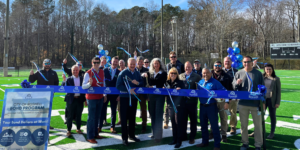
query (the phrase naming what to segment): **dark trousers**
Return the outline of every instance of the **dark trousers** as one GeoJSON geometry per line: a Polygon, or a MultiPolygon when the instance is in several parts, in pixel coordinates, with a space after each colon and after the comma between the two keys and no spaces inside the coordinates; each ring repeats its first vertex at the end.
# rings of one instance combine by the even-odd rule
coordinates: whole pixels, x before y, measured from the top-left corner
{"type": "Polygon", "coordinates": [[[190,134],[190,138],[188,139],[193,140],[194,140],[196,135],[197,129],[197,105],[199,104],[195,103],[186,103],[183,109],[184,110],[183,115],[184,113],[184,124],[183,128],[184,134],[182,137],[182,138],[186,138],[187,136],[187,130],[188,120],[188,116],[190,119],[190,130],[191,130],[190,134]]]}
{"type": "Polygon", "coordinates": [[[73,102],[71,104],[69,103],[65,104],[67,105],[67,110],[68,114],[67,119],[67,125],[68,131],[71,131],[72,125],[72,120],[75,118],[72,116],[76,116],[76,124],[77,130],[80,130],[81,124],[81,118],[83,110],[83,102],[78,98],[74,98],[73,102]]]}
{"type": "MultiPolygon", "coordinates": [[[[68,113],[68,111],[67,106],[69,105],[66,105],[65,110],[65,121],[67,121],[68,113]]],[[[75,121],[76,115],[76,114],[74,114],[73,118],[75,121]]],[[[83,105],[83,107],[84,107],[84,106],[83,105]]]]}
{"type": "Polygon", "coordinates": [[[122,139],[123,140],[127,141],[128,139],[128,134],[130,138],[131,137],[135,137],[135,124],[136,118],[137,104],[137,100],[132,94],[131,100],[131,104],[132,106],[129,105],[129,98],[127,97],[122,97],[120,98],[120,102],[121,120],[123,121],[121,121],[122,139]],[[127,119],[129,122],[129,126],[127,129],[127,119]]]}
{"type": "Polygon", "coordinates": [[[185,119],[184,110],[185,112],[184,107],[185,106],[180,106],[178,107],[177,108],[177,113],[175,113],[175,111],[173,107],[169,107],[169,113],[171,118],[172,128],[173,137],[173,141],[177,142],[181,142],[182,136],[184,129],[185,122],[184,117],[185,119]]]}
{"type": "Polygon", "coordinates": [[[147,126],[147,103],[146,96],[141,94],[137,96],[139,97],[138,98],[142,101],[138,102],[140,103],[141,112],[142,120],[142,126],[147,126]]]}
{"type": "Polygon", "coordinates": [[[271,133],[274,133],[275,132],[276,124],[276,109],[277,108],[273,107],[272,102],[270,98],[267,98],[266,101],[266,110],[268,107],[270,119],[271,121],[271,133]]]}
{"type": "Polygon", "coordinates": [[[149,101],[148,105],[150,105],[150,110],[149,110],[151,118],[151,125],[154,138],[155,139],[162,139],[163,129],[162,130],[163,118],[164,108],[165,100],[165,96],[163,95],[149,95],[149,101]]]}
{"type": "Polygon", "coordinates": [[[95,138],[98,134],[98,128],[97,130],[98,124],[98,123],[100,119],[101,110],[103,105],[103,97],[102,99],[92,100],[87,100],[88,106],[88,112],[87,129],[87,138],[88,140],[95,139],[95,138]]]}
{"type": "Polygon", "coordinates": [[[212,127],[214,139],[214,147],[220,148],[220,144],[221,140],[219,128],[218,123],[218,108],[216,103],[214,104],[210,104],[206,106],[205,106],[201,104],[200,107],[200,120],[202,135],[202,143],[205,144],[209,144],[209,140],[208,123],[208,118],[212,127]]]}
{"type": "Polygon", "coordinates": [[[119,95],[107,95],[107,102],[103,104],[103,105],[100,117],[101,118],[99,122],[99,127],[100,129],[104,126],[103,125],[104,118],[106,121],[107,111],[108,102],[110,102],[111,114],[111,128],[114,128],[115,127],[116,117],[117,102],[118,103],[116,100],[119,95]]]}

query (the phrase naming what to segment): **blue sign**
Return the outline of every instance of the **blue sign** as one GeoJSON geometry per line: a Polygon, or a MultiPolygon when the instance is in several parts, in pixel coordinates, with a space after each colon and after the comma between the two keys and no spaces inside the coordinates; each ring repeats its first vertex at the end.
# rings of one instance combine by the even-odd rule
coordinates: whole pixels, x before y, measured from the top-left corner
{"type": "Polygon", "coordinates": [[[37,89],[31,89],[6,89],[4,99],[0,131],[0,148],[21,149],[47,149],[49,133],[52,105],[54,89],[50,88],[46,89],[41,88],[37,89]]]}

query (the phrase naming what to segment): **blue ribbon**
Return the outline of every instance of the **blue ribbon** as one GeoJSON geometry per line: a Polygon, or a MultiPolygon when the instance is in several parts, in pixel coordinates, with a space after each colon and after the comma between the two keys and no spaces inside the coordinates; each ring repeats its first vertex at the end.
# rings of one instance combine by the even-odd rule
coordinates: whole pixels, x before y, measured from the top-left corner
{"type": "MultiPolygon", "coordinates": [[[[30,85],[30,88],[53,88],[55,93],[71,93],[92,94],[108,94],[115,95],[128,94],[128,92],[120,91],[115,87],[94,87],[87,89],[82,89],[82,87],[70,86],[63,86],[43,85],[30,85]]],[[[212,91],[218,96],[214,98],[234,99],[251,100],[261,100],[262,95],[254,95],[250,93],[247,91],[235,91],[215,90],[210,90],[212,91]]],[[[170,94],[174,96],[198,97],[201,98],[209,98],[212,96],[210,92],[209,94],[206,89],[204,90],[202,89],[198,90],[184,89],[180,89],[177,94],[176,92],[175,94],[171,93],[170,94]]],[[[138,94],[152,94],[165,95],[169,95],[166,89],[161,88],[150,88],[140,87],[134,91],[138,94]],[[159,93],[157,93],[157,89],[159,90],[159,93]]]]}
{"type": "Polygon", "coordinates": [[[205,88],[204,84],[206,83],[204,82],[203,86],[202,84],[201,86],[198,82],[198,85],[204,89],[210,94],[212,95],[208,98],[207,103],[208,105],[211,99],[214,95],[214,93],[209,90],[205,88]]]}
{"type": "MultiPolygon", "coordinates": [[[[74,61],[75,63],[79,63],[79,62],[76,58],[75,56],[68,52],[68,53],[74,61]]],[[[83,65],[81,63],[82,67],[83,69],[83,65]]]]}
{"type": "Polygon", "coordinates": [[[178,112],[172,98],[170,93],[165,84],[164,83],[165,88],[166,88],[170,98],[171,102],[172,102],[175,113],[177,113],[178,112]]]}
{"type": "Polygon", "coordinates": [[[121,47],[117,47],[117,48],[122,50],[128,55],[131,57],[131,54],[121,47]]]}
{"type": "MultiPolygon", "coordinates": [[[[130,90],[131,90],[131,89],[130,85],[128,81],[128,77],[126,75],[125,79],[126,77],[126,81],[130,90]]],[[[138,100],[141,102],[141,100],[134,94],[133,94],[137,99],[138,100]]],[[[129,92],[130,92],[130,91],[129,90],[129,92]]]]}
{"type": "Polygon", "coordinates": [[[127,79],[123,78],[123,80],[129,95],[129,105],[132,106],[131,101],[131,96],[130,89],[127,84],[125,80],[127,79]]]}
{"type": "Polygon", "coordinates": [[[137,46],[136,48],[140,53],[144,53],[149,52],[149,49],[148,49],[144,51],[140,51],[137,46]]]}
{"type": "Polygon", "coordinates": [[[41,76],[42,76],[45,81],[48,81],[45,77],[40,71],[39,67],[38,66],[35,62],[32,61],[32,62],[35,66],[37,69],[37,70],[41,76]]]}

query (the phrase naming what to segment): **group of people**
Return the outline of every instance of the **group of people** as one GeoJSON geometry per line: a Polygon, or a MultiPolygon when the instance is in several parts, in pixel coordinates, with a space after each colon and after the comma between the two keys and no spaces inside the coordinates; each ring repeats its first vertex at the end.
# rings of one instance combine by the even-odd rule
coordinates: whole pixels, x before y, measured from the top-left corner
{"type": "MultiPolygon", "coordinates": [[[[155,143],[159,144],[163,137],[163,129],[169,128],[168,123],[171,119],[173,139],[169,145],[175,145],[174,148],[181,148],[182,141],[189,140],[189,144],[194,144],[197,131],[197,121],[199,116],[201,125],[202,137],[202,143],[198,144],[197,147],[205,147],[209,145],[209,139],[214,139],[214,150],[220,149],[220,142],[227,142],[228,114],[230,114],[230,134],[236,134],[237,130],[237,107],[239,104],[239,116],[241,124],[242,145],[240,150],[246,150],[249,146],[249,141],[248,136],[254,136],[256,149],[259,150],[263,144],[262,127],[262,118],[260,115],[260,101],[247,100],[207,98],[150,94],[135,94],[136,88],[143,87],[151,88],[186,89],[198,90],[200,86],[210,90],[245,91],[257,91],[259,85],[265,85],[267,89],[266,100],[264,103],[264,109],[269,108],[271,123],[271,131],[268,138],[273,139],[276,125],[276,109],[280,106],[281,92],[281,87],[280,80],[276,75],[273,66],[270,64],[265,65],[263,75],[260,71],[253,68],[253,59],[249,56],[244,56],[243,61],[244,69],[238,70],[231,68],[232,60],[228,57],[224,57],[224,62],[218,61],[214,62],[212,71],[207,65],[202,68],[199,60],[197,59],[192,62],[187,61],[183,64],[177,60],[176,52],[169,52],[170,63],[166,65],[158,58],[152,59],[150,65],[148,60],[141,56],[127,59],[127,67],[125,67],[125,61],[116,57],[112,58],[110,67],[104,67],[106,63],[106,57],[94,57],[91,61],[92,68],[84,72],[80,61],[68,69],[65,65],[63,66],[68,78],[63,74],[62,86],[80,86],[84,89],[88,89],[92,87],[116,87],[122,94],[118,95],[108,94],[91,94],[67,93],[65,97],[66,105],[66,122],[68,130],[67,136],[71,136],[72,123],[75,119],[78,134],[84,134],[80,129],[81,125],[81,117],[84,105],[88,107],[87,134],[87,141],[91,143],[97,143],[96,139],[100,139],[105,138],[99,135],[106,119],[107,107],[108,102],[110,103],[111,113],[111,133],[116,133],[115,127],[116,123],[116,116],[117,109],[119,114],[119,122],[116,124],[121,124],[123,145],[128,145],[128,139],[137,142],[141,141],[135,135],[136,116],[138,101],[139,100],[142,123],[142,133],[146,133],[147,123],[147,109],[149,112],[151,120],[152,138],[155,143]],[[250,112],[254,123],[254,134],[248,135],[248,122],[250,112]],[[188,138],[187,130],[189,124],[190,129],[190,133],[188,138]],[[200,115],[197,114],[199,108],[198,101],[200,102],[200,115]],[[208,130],[208,119],[210,123],[210,134],[208,130]],[[218,124],[219,116],[221,125],[220,130],[218,124]]],[[[49,81],[45,81],[38,73],[30,72],[29,81],[33,83],[36,80],[38,85],[59,85],[57,73],[51,69],[51,62],[48,58],[43,61],[43,69],[41,72],[49,81]]],[[[67,60],[62,61],[66,64],[67,60]]]]}

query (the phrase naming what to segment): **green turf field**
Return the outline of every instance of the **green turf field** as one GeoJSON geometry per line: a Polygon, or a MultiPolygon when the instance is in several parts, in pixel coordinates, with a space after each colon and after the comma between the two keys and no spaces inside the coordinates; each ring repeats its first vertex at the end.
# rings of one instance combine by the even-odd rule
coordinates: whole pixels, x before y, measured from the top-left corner
{"type": "MultiPolygon", "coordinates": [[[[51,124],[55,129],[50,131],[50,143],[48,149],[123,149],[165,149],[174,149],[174,147],[167,144],[172,141],[172,128],[164,129],[163,138],[162,142],[158,145],[153,142],[150,137],[151,133],[151,125],[150,118],[148,118],[148,122],[147,133],[141,135],[141,120],[139,110],[137,113],[136,122],[137,120],[136,133],[137,137],[141,139],[141,142],[137,143],[130,141],[128,147],[122,146],[121,133],[120,135],[121,130],[120,125],[116,127],[118,134],[111,134],[109,131],[109,126],[104,126],[103,130],[104,132],[99,134],[105,137],[105,139],[97,140],[99,145],[93,145],[86,142],[86,134],[83,135],[76,134],[75,130],[73,130],[73,135],[69,138],[65,137],[67,127],[64,123],[64,110],[65,106],[64,97],[65,94],[61,93],[56,93],[53,102],[51,124]]],[[[276,149],[300,149],[300,100],[298,99],[300,96],[300,71],[295,71],[279,70],[275,72],[280,77],[282,85],[282,101],[280,106],[277,110],[277,126],[275,134],[275,138],[271,140],[267,140],[267,149],[273,150],[276,149]]],[[[0,100],[3,100],[5,89],[14,88],[21,88],[20,85],[21,81],[29,78],[25,77],[0,77],[0,100]]],[[[221,143],[221,149],[232,150],[241,148],[241,138],[240,134],[232,136],[228,134],[228,143],[221,143]]],[[[200,124],[198,124],[199,131],[197,132],[196,143],[192,145],[188,144],[188,140],[182,143],[181,149],[199,149],[195,145],[201,143],[201,135],[200,124]]],[[[82,130],[86,133],[87,109],[85,108],[82,118],[82,130]]],[[[266,114],[266,131],[268,136],[270,130],[270,118],[266,114]]],[[[249,123],[249,133],[253,132],[253,123],[250,118],[249,123]]],[[[254,138],[250,138],[250,149],[254,149],[254,138]]],[[[107,121],[110,122],[110,108],[108,108],[107,121]]],[[[202,149],[213,149],[213,141],[211,141],[210,146],[202,149]]],[[[22,76],[27,76],[30,72],[22,72],[22,76]]],[[[2,108],[3,101],[0,101],[0,107],[2,108]]],[[[58,72],[61,81],[61,76],[62,72],[58,72]]],[[[240,128],[240,124],[238,121],[238,128],[240,128]]]]}

